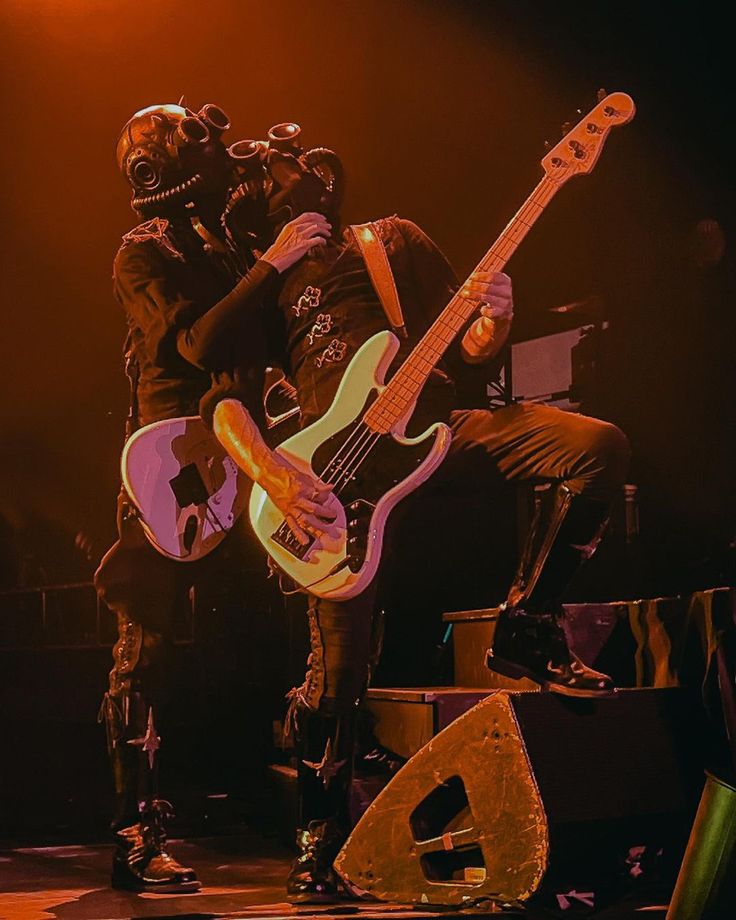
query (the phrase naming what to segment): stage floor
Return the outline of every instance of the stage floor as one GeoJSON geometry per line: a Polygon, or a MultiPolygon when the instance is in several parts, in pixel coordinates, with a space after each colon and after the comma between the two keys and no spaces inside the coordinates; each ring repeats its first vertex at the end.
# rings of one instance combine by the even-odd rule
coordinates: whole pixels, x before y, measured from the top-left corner
{"type": "MultiPolygon", "coordinates": [[[[424,918],[489,917],[516,916],[534,920],[541,918],[580,916],[583,905],[573,903],[567,911],[504,913],[476,910],[464,912],[421,910],[406,906],[351,901],[339,906],[292,906],[284,901],[284,884],[292,854],[276,843],[254,836],[204,838],[173,842],[172,849],[182,862],[195,866],[204,885],[200,893],[185,895],[143,895],[113,891],[109,886],[110,846],[65,846],[0,850],[0,920],[144,920],[158,918],[186,920],[225,920],[229,918],[276,920],[296,917],[305,920],[310,917],[359,920],[420,920],[424,918]]],[[[610,920],[663,920],[665,912],[660,905],[639,903],[592,912],[586,909],[583,915],[610,920]]]]}

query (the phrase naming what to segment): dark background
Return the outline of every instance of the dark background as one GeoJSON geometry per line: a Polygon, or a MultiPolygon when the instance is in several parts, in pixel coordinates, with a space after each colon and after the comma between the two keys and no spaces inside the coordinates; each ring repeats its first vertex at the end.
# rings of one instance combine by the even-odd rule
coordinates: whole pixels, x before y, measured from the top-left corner
{"type": "Polygon", "coordinates": [[[111,262],[122,233],[135,222],[112,156],[118,132],[132,112],[151,103],[176,101],[183,92],[192,108],[215,101],[232,116],[231,139],[263,136],[271,124],[293,119],[302,125],[306,143],[336,148],[349,170],[345,218],[358,221],[396,212],[416,220],[441,245],[460,273],[469,270],[537,181],[544,140],[560,138],[560,125],[593,106],[598,88],[628,91],[638,104],[636,120],[613,133],[594,173],[564,188],[508,268],[516,284],[517,336],[549,329],[549,308],[592,295],[602,297],[612,327],[600,395],[589,409],[622,425],[634,444],[632,480],[640,486],[642,531],[652,592],[711,586],[728,579],[734,534],[733,277],[732,104],[728,90],[731,62],[730,34],[716,4],[574,4],[518,2],[271,2],[79,0],[7,0],[0,12],[3,34],[3,188],[2,445],[0,449],[0,573],[3,586],[87,579],[114,534],[113,508],[127,395],[121,360],[124,320],[111,295],[111,262]],[[718,220],[727,239],[726,256],[717,266],[698,270],[690,253],[694,227],[704,217],[718,220]]]}

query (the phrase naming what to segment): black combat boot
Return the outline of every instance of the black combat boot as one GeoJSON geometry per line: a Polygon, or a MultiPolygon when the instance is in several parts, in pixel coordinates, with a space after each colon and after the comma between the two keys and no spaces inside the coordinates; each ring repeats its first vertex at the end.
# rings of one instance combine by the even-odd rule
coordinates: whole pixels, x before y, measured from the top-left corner
{"type": "Polygon", "coordinates": [[[565,615],[560,601],[563,593],[582,563],[593,554],[607,523],[607,504],[572,495],[565,485],[560,485],[536,503],[534,515],[517,573],[496,625],[492,646],[487,652],[486,663],[490,669],[513,679],[529,678],[547,689],[563,695],[585,697],[610,695],[614,688],[611,678],[586,666],[570,649],[562,623],[565,615]]]}
{"type": "Polygon", "coordinates": [[[345,841],[346,835],[341,825],[333,819],[326,819],[322,821],[314,820],[309,822],[307,826],[298,829],[296,839],[299,855],[292,864],[286,886],[288,900],[293,903],[334,903],[341,900],[339,883],[332,864],[345,841]]]}
{"type": "Polygon", "coordinates": [[[113,857],[112,884],[114,888],[141,892],[182,893],[197,891],[201,886],[193,869],[183,866],[167,852],[165,820],[173,816],[170,804],[162,800],[153,800],[142,809],[139,822],[116,831],[116,847],[113,857]]]}
{"type": "Polygon", "coordinates": [[[197,891],[201,886],[193,869],[181,865],[167,850],[165,823],[173,814],[171,805],[156,796],[159,738],[155,725],[153,709],[139,692],[127,692],[116,696],[107,693],[103,705],[103,712],[108,734],[108,746],[113,772],[118,808],[112,824],[116,846],[113,856],[112,884],[114,888],[143,892],[176,893],[197,891]]]}
{"type": "Polygon", "coordinates": [[[354,713],[336,716],[301,709],[297,715],[295,747],[296,751],[299,804],[299,827],[297,831],[297,844],[299,854],[292,864],[286,887],[288,900],[294,903],[333,903],[341,900],[340,884],[332,865],[349,832],[349,794],[353,768],[354,713]]]}

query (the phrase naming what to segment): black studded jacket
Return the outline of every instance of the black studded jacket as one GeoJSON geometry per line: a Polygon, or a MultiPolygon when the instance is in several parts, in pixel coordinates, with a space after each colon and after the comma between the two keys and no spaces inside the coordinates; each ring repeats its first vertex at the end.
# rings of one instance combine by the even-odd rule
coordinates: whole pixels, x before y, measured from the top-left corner
{"type": "Polygon", "coordinates": [[[114,292],[125,313],[128,329],[128,346],[137,367],[138,423],[142,425],[167,418],[199,414],[201,397],[220,381],[226,379],[230,392],[251,406],[256,418],[261,419],[263,370],[267,350],[261,309],[264,298],[279,274],[267,262],[257,261],[248,271],[240,255],[230,246],[216,252],[204,245],[187,220],[187,227],[174,227],[167,220],[156,219],[143,223],[125,236],[115,259],[113,277],[114,292]]]}

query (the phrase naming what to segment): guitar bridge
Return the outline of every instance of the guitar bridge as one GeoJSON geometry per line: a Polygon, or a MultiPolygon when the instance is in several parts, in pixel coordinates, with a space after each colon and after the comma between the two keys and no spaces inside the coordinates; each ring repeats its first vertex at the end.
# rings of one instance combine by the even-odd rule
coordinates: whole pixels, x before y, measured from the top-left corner
{"type": "Polygon", "coordinates": [[[300,560],[303,560],[315,542],[315,538],[308,535],[308,542],[305,544],[301,544],[286,522],[284,521],[271,536],[271,539],[300,560]]]}

